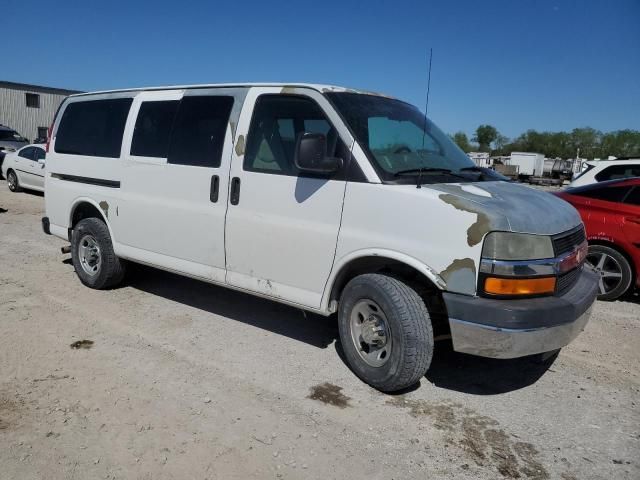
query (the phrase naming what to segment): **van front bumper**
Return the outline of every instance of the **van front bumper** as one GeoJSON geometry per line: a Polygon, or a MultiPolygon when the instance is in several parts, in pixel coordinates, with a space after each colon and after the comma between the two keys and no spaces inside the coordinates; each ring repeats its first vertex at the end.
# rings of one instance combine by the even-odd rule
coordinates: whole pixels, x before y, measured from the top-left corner
{"type": "Polygon", "coordinates": [[[469,296],[445,292],[444,297],[447,308],[454,351],[486,357],[508,359],[552,351],[566,346],[584,329],[589,319],[592,307],[598,292],[598,275],[588,267],[584,267],[577,282],[566,292],[560,296],[543,297],[530,299],[502,300],[469,296]]]}

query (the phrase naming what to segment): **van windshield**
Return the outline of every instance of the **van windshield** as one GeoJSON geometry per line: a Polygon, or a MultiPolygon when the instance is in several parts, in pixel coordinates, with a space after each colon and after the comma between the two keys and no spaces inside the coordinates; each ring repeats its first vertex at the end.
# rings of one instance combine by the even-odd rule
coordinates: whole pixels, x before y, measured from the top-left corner
{"type": "Polygon", "coordinates": [[[429,120],[425,121],[425,115],[416,107],[401,101],[379,96],[355,93],[339,92],[331,92],[326,94],[347,123],[358,141],[383,180],[401,183],[415,181],[415,177],[420,176],[423,183],[473,181],[477,181],[479,173],[470,159],[453,141],[429,120]]]}

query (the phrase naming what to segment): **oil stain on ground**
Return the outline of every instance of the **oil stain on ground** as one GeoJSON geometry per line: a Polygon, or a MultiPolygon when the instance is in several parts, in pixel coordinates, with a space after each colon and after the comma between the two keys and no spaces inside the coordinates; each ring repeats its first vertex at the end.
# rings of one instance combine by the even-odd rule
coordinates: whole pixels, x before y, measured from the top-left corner
{"type": "Polygon", "coordinates": [[[74,342],[69,346],[73,349],[91,349],[94,344],[95,343],[91,340],[81,340],[74,342]]]}
{"type": "Polygon", "coordinates": [[[15,419],[18,418],[21,409],[19,404],[0,394],[0,435],[4,431],[9,429],[9,427],[13,424],[15,419]]]}
{"type": "Polygon", "coordinates": [[[343,388],[330,383],[324,383],[311,387],[309,396],[307,398],[319,401],[323,403],[335,406],[341,408],[345,408],[350,406],[349,401],[351,398],[346,396],[341,392],[343,388]]]}
{"type": "Polygon", "coordinates": [[[480,415],[458,403],[450,402],[433,403],[422,400],[412,400],[398,396],[386,402],[390,405],[408,409],[410,415],[417,418],[428,417],[432,419],[434,427],[445,432],[448,444],[460,446],[472,460],[479,466],[487,466],[495,468],[504,478],[514,479],[523,478],[534,480],[548,480],[550,476],[538,458],[539,452],[532,444],[514,440],[514,436],[508,434],[502,429],[497,421],[489,417],[480,415]]]}

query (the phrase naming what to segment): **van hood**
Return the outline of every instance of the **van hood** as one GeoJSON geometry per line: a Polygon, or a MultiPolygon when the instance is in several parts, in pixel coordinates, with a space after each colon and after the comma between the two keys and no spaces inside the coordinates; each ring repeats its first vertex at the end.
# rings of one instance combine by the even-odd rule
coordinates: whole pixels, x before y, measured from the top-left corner
{"type": "MultiPolygon", "coordinates": [[[[439,192],[439,198],[457,209],[478,214],[475,237],[483,236],[490,231],[495,230],[545,235],[552,235],[565,232],[581,224],[581,219],[577,211],[570,204],[547,192],[538,190],[519,184],[501,181],[458,184],[428,184],[421,186],[439,192]]],[[[481,238],[475,238],[479,242],[481,238]]]]}

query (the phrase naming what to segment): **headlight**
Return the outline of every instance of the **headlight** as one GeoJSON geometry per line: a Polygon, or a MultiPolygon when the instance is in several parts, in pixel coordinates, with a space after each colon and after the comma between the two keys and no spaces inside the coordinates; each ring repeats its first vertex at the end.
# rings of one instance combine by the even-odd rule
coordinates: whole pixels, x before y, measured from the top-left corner
{"type": "Polygon", "coordinates": [[[486,236],[483,247],[482,254],[482,258],[497,260],[529,260],[548,259],[554,257],[553,245],[550,237],[548,236],[526,234],[505,232],[491,232],[486,236]]]}
{"type": "Polygon", "coordinates": [[[547,295],[555,293],[557,275],[556,262],[551,238],[547,236],[505,232],[491,232],[485,238],[482,253],[479,278],[479,289],[483,294],[491,296],[509,297],[547,295]]]}

